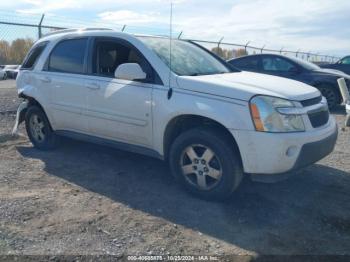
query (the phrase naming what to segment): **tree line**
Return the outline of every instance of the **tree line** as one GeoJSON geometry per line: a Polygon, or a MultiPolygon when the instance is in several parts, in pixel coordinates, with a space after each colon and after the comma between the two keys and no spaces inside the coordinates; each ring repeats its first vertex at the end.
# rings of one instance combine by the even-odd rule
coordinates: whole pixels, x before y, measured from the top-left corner
{"type": "Polygon", "coordinates": [[[20,64],[24,61],[23,60],[27,53],[34,43],[34,40],[30,38],[19,38],[9,42],[4,40],[0,40],[0,65],[15,64],[20,64]]]}
{"type": "Polygon", "coordinates": [[[210,50],[217,55],[225,60],[229,60],[230,59],[239,57],[248,55],[247,51],[246,50],[242,48],[238,49],[234,49],[230,50],[219,47],[215,47],[210,50]]]}

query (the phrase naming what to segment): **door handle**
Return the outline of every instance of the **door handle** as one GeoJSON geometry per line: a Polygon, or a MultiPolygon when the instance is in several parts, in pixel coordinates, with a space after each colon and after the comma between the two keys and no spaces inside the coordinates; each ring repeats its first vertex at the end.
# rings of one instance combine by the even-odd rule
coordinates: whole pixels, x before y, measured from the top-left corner
{"type": "Polygon", "coordinates": [[[51,78],[47,77],[40,77],[39,80],[44,83],[51,83],[51,78]]]}
{"type": "Polygon", "coordinates": [[[92,90],[96,90],[100,89],[100,85],[96,83],[88,83],[90,84],[86,84],[86,87],[92,90]]]}

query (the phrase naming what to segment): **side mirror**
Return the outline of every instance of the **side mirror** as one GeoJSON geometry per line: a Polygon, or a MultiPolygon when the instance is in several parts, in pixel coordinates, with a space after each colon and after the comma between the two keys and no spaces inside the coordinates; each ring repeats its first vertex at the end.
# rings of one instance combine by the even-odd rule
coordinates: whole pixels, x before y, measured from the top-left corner
{"type": "Polygon", "coordinates": [[[120,65],[119,65],[115,71],[115,78],[127,80],[141,80],[146,79],[146,74],[142,69],[139,64],[135,63],[125,63],[120,65]]]}

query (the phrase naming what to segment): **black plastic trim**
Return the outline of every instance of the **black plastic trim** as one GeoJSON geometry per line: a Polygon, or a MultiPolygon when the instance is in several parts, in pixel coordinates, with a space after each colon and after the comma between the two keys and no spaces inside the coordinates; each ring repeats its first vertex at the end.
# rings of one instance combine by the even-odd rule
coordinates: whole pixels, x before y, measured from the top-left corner
{"type": "Polygon", "coordinates": [[[303,106],[304,107],[306,107],[314,105],[320,103],[322,100],[322,96],[318,96],[318,97],[305,100],[304,100],[300,102],[303,106]]]}
{"type": "Polygon", "coordinates": [[[299,154],[298,158],[291,171],[300,169],[307,166],[312,164],[322,159],[328,155],[332,152],[335,146],[337,140],[338,134],[338,128],[336,128],[336,131],[331,135],[322,140],[310,143],[304,144],[299,154]]]}

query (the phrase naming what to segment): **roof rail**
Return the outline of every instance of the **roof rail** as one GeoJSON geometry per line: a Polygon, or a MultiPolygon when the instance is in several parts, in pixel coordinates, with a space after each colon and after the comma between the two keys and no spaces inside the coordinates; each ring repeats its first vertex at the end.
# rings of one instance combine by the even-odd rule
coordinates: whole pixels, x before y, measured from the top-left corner
{"type": "Polygon", "coordinates": [[[76,28],[72,29],[66,29],[58,30],[48,33],[42,36],[44,37],[54,35],[56,34],[67,33],[81,31],[89,31],[104,30],[113,31],[113,29],[107,28],[76,28]]]}

